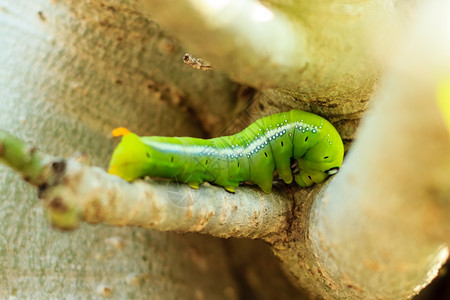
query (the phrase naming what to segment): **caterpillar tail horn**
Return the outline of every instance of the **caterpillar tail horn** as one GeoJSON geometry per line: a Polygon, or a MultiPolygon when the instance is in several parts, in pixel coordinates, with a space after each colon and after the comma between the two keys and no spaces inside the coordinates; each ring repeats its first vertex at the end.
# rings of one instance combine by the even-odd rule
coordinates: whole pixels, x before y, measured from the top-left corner
{"type": "Polygon", "coordinates": [[[132,133],[131,131],[124,127],[117,127],[119,128],[115,128],[112,132],[112,136],[115,137],[124,136],[129,134],[132,133]]]}

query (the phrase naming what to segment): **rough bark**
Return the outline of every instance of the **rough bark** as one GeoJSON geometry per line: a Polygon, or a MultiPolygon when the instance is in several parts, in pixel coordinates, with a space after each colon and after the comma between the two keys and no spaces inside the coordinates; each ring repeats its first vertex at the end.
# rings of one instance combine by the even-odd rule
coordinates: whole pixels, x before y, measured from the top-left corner
{"type": "MultiPolygon", "coordinates": [[[[258,91],[254,104],[228,130],[235,131],[264,112],[294,107],[319,113],[334,121],[346,141],[351,139],[377,78],[376,63],[367,49],[386,32],[385,26],[398,22],[391,1],[373,1],[370,5],[335,1],[314,4],[266,2],[274,9],[270,24],[256,24],[249,13],[259,3],[246,0],[240,10],[230,6],[228,13],[212,18],[211,2],[204,1],[199,9],[191,0],[177,6],[168,1],[113,1],[8,3],[2,7],[2,55],[1,110],[0,125],[53,155],[68,156],[76,150],[88,151],[94,165],[104,166],[113,143],[107,134],[115,126],[124,125],[143,134],[216,135],[248,99],[227,78],[218,74],[217,69],[226,71],[233,78],[256,87],[277,86],[279,91],[258,91]],[[155,18],[183,42],[211,62],[216,72],[195,72],[181,65],[183,49],[143,15],[155,18]],[[264,38],[250,39],[252,31],[267,30],[272,46],[263,51],[264,38]],[[28,16],[31,23],[20,27],[19,16],[28,16]],[[225,16],[236,18],[237,24],[218,21],[225,16]],[[278,47],[290,39],[295,47],[278,47]],[[216,47],[228,38],[232,41],[225,47],[216,47]],[[260,63],[270,53],[268,64],[260,63]],[[181,64],[173,64],[176,56],[181,64]]],[[[401,42],[408,47],[398,47],[394,56],[401,63],[390,65],[375,100],[374,108],[365,122],[341,172],[329,184],[310,189],[288,190],[267,196],[250,188],[242,188],[242,193],[231,196],[219,188],[204,186],[202,197],[192,204],[174,206],[167,194],[167,184],[138,182],[131,185],[72,160],[67,161],[65,170],[55,168],[47,175],[44,188],[38,176],[26,178],[41,187],[41,196],[54,223],[59,226],[71,212],[86,222],[141,226],[158,229],[201,232],[223,237],[237,236],[264,239],[270,243],[295,283],[305,288],[309,295],[325,298],[410,297],[430,281],[448,255],[448,198],[449,142],[446,128],[434,101],[435,85],[445,74],[449,47],[446,38],[428,48],[420,46],[430,41],[421,35],[401,42]],[[105,189],[100,189],[98,183],[103,181],[105,189]]],[[[73,234],[66,235],[46,230],[40,209],[29,215],[32,191],[19,183],[11,184],[18,178],[5,170],[1,187],[10,200],[3,201],[6,224],[13,224],[3,234],[4,267],[2,293],[8,295],[44,297],[48,296],[93,295],[122,297],[207,298],[236,298],[254,288],[254,295],[272,295],[277,285],[261,284],[262,274],[245,276],[246,288],[219,240],[191,235],[183,237],[149,231],[84,226],[73,234]],[[58,278],[57,283],[51,284],[52,274],[73,274],[58,278]],[[41,224],[35,229],[22,224],[41,224]],[[105,250],[97,240],[104,240],[105,250]]],[[[431,22],[435,27],[427,27],[428,22],[419,19],[417,32],[442,31],[442,23],[431,22]]],[[[440,0],[424,12],[438,21],[440,0]]],[[[276,281],[290,291],[290,286],[284,281],[276,281]]],[[[50,170],[44,158],[41,170],[50,170]]],[[[8,144],[3,143],[2,152],[8,154],[8,144]]],[[[16,168],[25,174],[30,169],[16,168]]],[[[182,195],[184,188],[174,187],[182,195]]]]}

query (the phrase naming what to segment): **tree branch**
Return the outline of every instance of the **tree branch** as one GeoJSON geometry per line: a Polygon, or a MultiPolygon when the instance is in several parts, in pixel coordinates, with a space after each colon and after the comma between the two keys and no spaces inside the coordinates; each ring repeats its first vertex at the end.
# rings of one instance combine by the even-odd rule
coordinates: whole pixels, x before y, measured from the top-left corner
{"type": "Polygon", "coordinates": [[[90,223],[105,223],[118,226],[136,226],[164,231],[199,232],[221,237],[272,238],[285,228],[287,215],[292,202],[285,199],[289,198],[280,190],[268,195],[255,188],[239,188],[235,194],[231,194],[218,187],[203,185],[199,190],[194,190],[185,185],[174,182],[157,183],[140,180],[129,183],[116,176],[110,175],[100,168],[92,167],[79,162],[80,158],[73,158],[65,160],[50,157],[28,146],[21,140],[4,131],[0,131],[1,161],[19,172],[30,183],[40,187],[39,197],[43,199],[53,225],[62,229],[74,229],[81,220],[90,223]]]}

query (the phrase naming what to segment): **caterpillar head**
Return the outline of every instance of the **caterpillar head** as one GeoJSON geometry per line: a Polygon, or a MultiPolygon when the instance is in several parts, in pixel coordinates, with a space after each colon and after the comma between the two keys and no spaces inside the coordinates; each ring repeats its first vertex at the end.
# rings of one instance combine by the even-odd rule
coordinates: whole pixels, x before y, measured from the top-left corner
{"type": "Polygon", "coordinates": [[[297,183],[301,186],[310,186],[315,183],[319,183],[326,179],[328,176],[336,174],[339,170],[343,161],[344,149],[341,138],[338,136],[337,138],[331,141],[321,141],[309,149],[302,158],[298,159],[298,164],[300,172],[295,178],[297,183]]]}

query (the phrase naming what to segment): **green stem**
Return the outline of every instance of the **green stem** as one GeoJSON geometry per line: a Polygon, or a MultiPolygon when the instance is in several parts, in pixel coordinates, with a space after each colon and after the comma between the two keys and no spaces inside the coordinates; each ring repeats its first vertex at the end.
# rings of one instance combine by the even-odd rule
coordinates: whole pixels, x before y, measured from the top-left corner
{"type": "Polygon", "coordinates": [[[27,143],[4,130],[0,129],[0,162],[10,167],[20,174],[24,179],[26,181],[35,186],[39,186],[48,181],[50,173],[48,171],[48,164],[51,158],[50,156],[42,153],[34,147],[30,147],[27,143]]]}

